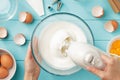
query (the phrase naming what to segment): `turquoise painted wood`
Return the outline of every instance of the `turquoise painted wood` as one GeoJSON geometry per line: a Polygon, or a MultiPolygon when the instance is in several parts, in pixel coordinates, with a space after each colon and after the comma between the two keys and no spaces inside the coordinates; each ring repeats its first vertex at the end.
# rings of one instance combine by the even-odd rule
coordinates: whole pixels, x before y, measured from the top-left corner
{"type": "MultiPolygon", "coordinates": [[[[5,22],[0,24],[0,26],[5,26],[7,29],[9,33],[8,37],[5,39],[3,40],[13,40],[13,38],[17,33],[21,33],[25,34],[25,35],[27,39],[27,40],[31,40],[31,36],[34,29],[40,21],[41,20],[36,20],[31,24],[25,24],[15,20],[16,21],[10,20],[12,21],[5,22]]],[[[120,34],[120,31],[119,33],[120,30],[120,26],[118,30],[113,33],[109,33],[104,30],[104,23],[108,21],[106,20],[99,20],[101,21],[95,20],[96,21],[92,20],[85,20],[85,21],[89,26],[92,31],[92,33],[95,35],[93,35],[95,40],[109,40],[115,36],[119,34],[120,34]]],[[[117,21],[120,23],[120,20],[117,21]]]]}
{"type": "MultiPolygon", "coordinates": [[[[27,41],[25,45],[23,46],[18,46],[12,41],[0,41],[0,48],[3,48],[9,50],[14,56],[16,60],[24,60],[26,54],[27,48],[28,45],[30,41],[27,41]]],[[[102,50],[106,51],[106,49],[108,41],[95,41],[95,46],[102,49],[102,50]]]]}
{"type": "MultiPolygon", "coordinates": [[[[68,12],[73,13],[79,16],[84,19],[90,19],[99,20],[106,19],[104,20],[109,19],[119,19],[120,14],[115,14],[112,10],[112,9],[109,4],[108,1],[109,0],[62,0],[64,4],[64,6],[60,12],[68,12]],[[91,9],[95,6],[98,5],[102,6],[105,10],[105,15],[104,17],[100,19],[95,19],[97,18],[92,17],[91,13],[91,9]]],[[[18,0],[19,4],[18,10],[16,16],[15,15],[14,19],[18,19],[18,15],[20,11],[28,11],[32,13],[35,19],[40,19],[46,16],[47,15],[51,14],[51,12],[49,12],[48,8],[47,10],[48,5],[50,5],[52,0],[44,0],[45,11],[46,15],[42,17],[37,16],[36,14],[26,2],[25,0],[18,0]]]]}
{"type": "MultiPolygon", "coordinates": [[[[45,14],[44,16],[40,17],[35,13],[33,9],[29,6],[25,0],[18,0],[18,9],[15,16],[10,20],[5,22],[0,23],[0,26],[3,26],[7,28],[9,34],[7,38],[5,39],[1,39],[0,42],[0,48],[3,48],[9,50],[14,56],[17,62],[17,69],[16,73],[12,79],[13,80],[23,80],[24,76],[24,61],[28,45],[31,40],[31,36],[33,31],[36,26],[42,19],[48,15],[53,14],[51,13],[55,13],[58,11],[54,12],[49,12],[48,8],[47,10],[48,5],[52,4],[51,3],[51,0],[44,0],[45,14]],[[31,12],[34,18],[34,22],[30,24],[25,24],[18,21],[18,16],[21,11],[26,11],[31,12]],[[27,39],[27,43],[23,46],[18,46],[13,42],[13,38],[17,33],[21,33],[25,34],[25,35],[27,39]]],[[[64,4],[60,12],[67,12],[75,14],[78,16],[79,16],[85,20],[85,21],[89,26],[93,34],[95,45],[97,47],[105,51],[106,51],[107,45],[109,41],[109,40],[115,36],[120,34],[120,28],[116,31],[113,33],[109,33],[104,30],[104,23],[109,20],[114,19],[118,21],[120,24],[120,14],[115,14],[112,10],[112,9],[109,4],[107,0],[62,0],[64,4]],[[101,5],[105,10],[105,14],[102,18],[98,19],[93,17],[91,14],[91,10],[93,6],[97,6],[95,5],[101,5]]],[[[82,69],[82,70],[74,74],[67,76],[56,76],[51,74],[47,72],[42,69],[41,68],[41,73],[39,79],[40,80],[77,80],[100,80],[98,77],[91,73],[87,71],[82,69]]]]}
{"type": "MultiPolygon", "coordinates": [[[[4,48],[10,51],[14,56],[17,62],[17,69],[16,73],[13,78],[12,80],[22,80],[24,76],[24,59],[26,54],[28,43],[29,45],[29,40],[24,46],[18,47],[20,46],[15,45],[13,41],[0,41],[0,48],[4,48]]],[[[85,80],[89,78],[89,80],[98,80],[100,79],[91,73],[85,70],[82,70],[74,74],[67,76],[56,76],[49,73],[41,69],[41,74],[39,78],[39,80],[62,80],[60,79],[69,80],[75,80],[73,79],[78,80],[85,80]]],[[[107,45],[108,41],[95,41],[95,47],[96,45],[99,49],[100,48],[105,51],[105,49],[107,45]]]]}

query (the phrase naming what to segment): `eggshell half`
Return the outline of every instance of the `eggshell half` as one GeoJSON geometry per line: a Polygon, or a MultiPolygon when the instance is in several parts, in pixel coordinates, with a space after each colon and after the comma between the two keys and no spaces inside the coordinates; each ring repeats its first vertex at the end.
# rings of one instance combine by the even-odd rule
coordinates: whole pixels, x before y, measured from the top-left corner
{"type": "Polygon", "coordinates": [[[21,22],[25,22],[27,15],[27,13],[25,12],[21,12],[19,15],[19,21],[21,22]]]}
{"type": "Polygon", "coordinates": [[[117,21],[113,20],[106,22],[104,26],[105,30],[109,32],[115,32],[113,31],[117,30],[118,26],[119,25],[117,21]]]}
{"type": "Polygon", "coordinates": [[[25,34],[20,33],[18,34],[14,37],[14,42],[18,45],[24,45],[26,41],[26,39],[24,35],[25,34]]]}
{"type": "Polygon", "coordinates": [[[19,21],[27,24],[32,22],[33,20],[32,14],[28,12],[21,12],[19,16],[19,21]]]}
{"type": "Polygon", "coordinates": [[[8,33],[6,29],[7,28],[1,27],[0,28],[0,37],[1,39],[6,38],[8,33]]]}
{"type": "Polygon", "coordinates": [[[97,18],[101,18],[104,14],[104,9],[100,6],[96,6],[94,7],[93,7],[92,11],[92,15],[97,18]]]}
{"type": "Polygon", "coordinates": [[[33,20],[32,14],[31,14],[27,12],[26,11],[27,15],[26,18],[25,23],[27,23],[27,24],[32,22],[33,20]]]}

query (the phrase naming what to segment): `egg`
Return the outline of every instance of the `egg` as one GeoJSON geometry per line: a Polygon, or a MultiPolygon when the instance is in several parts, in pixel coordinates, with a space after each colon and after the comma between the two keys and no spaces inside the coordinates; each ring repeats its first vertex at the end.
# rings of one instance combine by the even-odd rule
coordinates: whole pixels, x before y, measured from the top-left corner
{"type": "Polygon", "coordinates": [[[1,66],[6,67],[4,68],[8,69],[12,68],[13,64],[13,60],[11,56],[7,54],[2,54],[1,57],[1,66]]]}
{"type": "Polygon", "coordinates": [[[6,68],[2,67],[0,67],[0,79],[6,78],[9,74],[9,72],[6,68]]]}

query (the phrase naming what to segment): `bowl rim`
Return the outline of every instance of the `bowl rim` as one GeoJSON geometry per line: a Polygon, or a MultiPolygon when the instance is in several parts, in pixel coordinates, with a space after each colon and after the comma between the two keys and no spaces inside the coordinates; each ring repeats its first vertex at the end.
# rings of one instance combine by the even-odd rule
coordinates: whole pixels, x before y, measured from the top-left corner
{"type": "MultiPolygon", "coordinates": [[[[93,40],[92,42],[92,45],[94,45],[94,36],[93,36],[92,30],[90,29],[89,25],[83,19],[75,14],[72,13],[68,13],[68,12],[59,12],[59,13],[53,13],[53,14],[51,14],[42,19],[37,25],[33,31],[33,33],[31,38],[31,50],[32,50],[32,54],[34,58],[36,63],[39,65],[39,67],[41,67],[43,70],[51,74],[56,76],[61,76],[60,74],[54,74],[55,73],[50,72],[40,65],[35,57],[34,52],[32,46],[33,44],[32,43],[33,43],[33,37],[34,37],[34,34],[37,28],[37,29],[39,24],[41,24],[43,21],[52,16],[51,16],[58,15],[58,14],[67,14],[67,15],[71,15],[81,20],[87,27],[88,28],[91,34],[92,37],[92,40],[93,40]]],[[[63,76],[71,75],[71,74],[62,75],[63,76]]],[[[82,68],[79,68],[82,69],[82,68]]],[[[72,74],[73,74],[73,73],[72,74]]]]}
{"type": "MultiPolygon", "coordinates": [[[[14,10],[12,13],[13,14],[9,14],[8,12],[7,17],[8,18],[4,17],[5,18],[1,20],[0,18],[0,22],[2,22],[10,20],[12,18],[14,18],[12,17],[16,14],[18,7],[18,0],[14,0],[15,5],[14,10]]],[[[12,0],[10,0],[10,1],[11,1],[12,0]]]]}
{"type": "MultiPolygon", "coordinates": [[[[6,52],[7,52],[7,54],[11,56],[13,60],[14,64],[14,72],[12,76],[11,74],[10,78],[9,76],[10,80],[13,78],[14,74],[15,76],[17,66],[16,61],[12,53],[6,49],[0,48],[0,50],[2,50],[6,52]]],[[[2,79],[0,79],[0,80],[4,80],[2,79]]],[[[7,78],[7,77],[6,76],[6,78],[7,78]]]]}
{"type": "MultiPolygon", "coordinates": [[[[120,40],[120,35],[118,35],[112,38],[110,41],[108,42],[107,48],[106,48],[107,53],[109,53],[111,56],[112,54],[109,51],[112,44],[115,40],[120,40]]],[[[115,56],[118,56],[119,58],[120,56],[116,55],[115,56]]],[[[114,54],[113,55],[114,55],[114,54]]]]}

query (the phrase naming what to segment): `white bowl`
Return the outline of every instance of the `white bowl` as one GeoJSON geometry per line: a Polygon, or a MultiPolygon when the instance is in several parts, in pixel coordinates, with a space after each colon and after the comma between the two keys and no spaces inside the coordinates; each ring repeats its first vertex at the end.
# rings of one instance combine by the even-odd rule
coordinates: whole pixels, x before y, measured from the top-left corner
{"type": "Polygon", "coordinates": [[[107,53],[111,54],[109,55],[114,55],[120,57],[120,56],[113,54],[112,54],[109,52],[111,47],[112,43],[117,40],[120,40],[120,35],[116,36],[110,40],[107,46],[107,53]]]}
{"type": "Polygon", "coordinates": [[[16,61],[14,57],[8,50],[2,49],[0,47],[0,55],[3,54],[7,53],[8,54],[12,57],[13,61],[13,67],[9,70],[9,74],[6,78],[2,79],[0,79],[1,80],[11,80],[14,75],[16,71],[16,61]]]}

